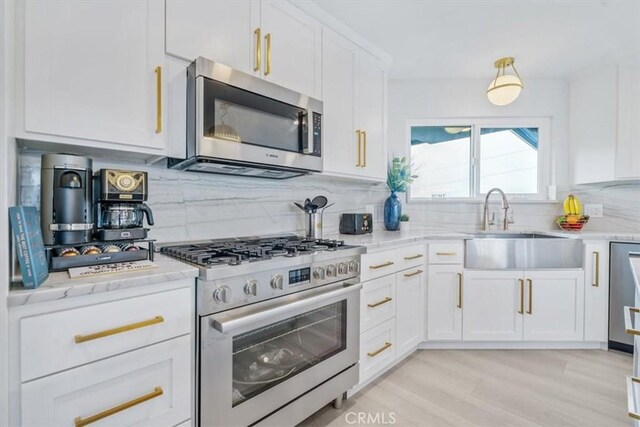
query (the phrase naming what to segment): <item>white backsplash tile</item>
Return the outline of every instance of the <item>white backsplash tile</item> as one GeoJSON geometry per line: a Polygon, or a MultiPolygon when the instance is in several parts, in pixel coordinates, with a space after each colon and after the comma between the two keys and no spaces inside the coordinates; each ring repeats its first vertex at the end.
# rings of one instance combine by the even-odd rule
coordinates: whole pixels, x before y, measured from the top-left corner
{"type": "MultiPolygon", "coordinates": [[[[302,202],[307,197],[323,194],[335,205],[326,211],[324,217],[324,230],[327,235],[337,233],[340,214],[346,212],[365,212],[368,205],[374,206],[374,228],[383,229],[383,203],[389,192],[384,184],[373,184],[311,175],[282,181],[250,178],[245,178],[171,170],[161,165],[130,164],[94,158],[94,171],[103,168],[118,168],[148,171],[149,175],[150,206],[153,210],[156,224],[152,229],[151,236],[161,242],[205,239],[283,233],[305,233],[304,215],[292,202],[302,202]]],[[[591,218],[585,229],[591,231],[617,231],[640,232],[640,182],[630,183],[612,183],[571,188],[571,192],[579,197],[583,203],[602,203],[604,207],[604,218],[591,218]]],[[[469,232],[478,230],[481,223],[483,205],[478,203],[406,203],[402,197],[404,210],[416,226],[437,230],[469,232]]],[[[562,203],[513,203],[515,223],[509,226],[514,230],[556,230],[555,220],[562,212],[562,203]]],[[[39,207],[40,177],[40,155],[24,153],[21,157],[20,184],[21,204],[39,207]]],[[[497,197],[491,202],[490,213],[496,212],[496,228],[500,226],[503,214],[497,197]]],[[[558,188],[558,200],[563,200],[570,190],[558,188]]]]}

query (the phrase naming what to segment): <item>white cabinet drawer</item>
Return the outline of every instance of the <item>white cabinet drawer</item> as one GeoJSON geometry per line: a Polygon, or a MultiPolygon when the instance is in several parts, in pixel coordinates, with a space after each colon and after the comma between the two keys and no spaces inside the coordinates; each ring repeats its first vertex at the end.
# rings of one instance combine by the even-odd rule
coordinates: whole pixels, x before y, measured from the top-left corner
{"type": "Polygon", "coordinates": [[[386,251],[362,255],[361,260],[361,281],[366,281],[374,278],[379,277],[397,272],[399,269],[397,251],[386,251]]]}
{"type": "Polygon", "coordinates": [[[429,264],[462,264],[464,261],[464,242],[439,242],[437,243],[429,243],[428,248],[428,260],[429,264]]]}
{"type": "Polygon", "coordinates": [[[364,382],[372,376],[394,362],[395,358],[395,320],[392,319],[377,326],[366,332],[361,334],[360,343],[360,383],[364,382]]]}
{"type": "Polygon", "coordinates": [[[21,375],[22,382],[145,346],[191,332],[192,322],[191,288],[180,289],[84,307],[25,318],[20,321],[21,375]]]}
{"type": "Polygon", "coordinates": [[[372,327],[393,318],[396,313],[396,275],[391,275],[369,281],[363,284],[361,295],[360,326],[361,331],[366,331],[372,327]]]}
{"type": "Polygon", "coordinates": [[[427,249],[425,244],[399,248],[398,251],[398,270],[401,270],[414,267],[421,265],[426,262],[427,256],[427,249]]]}
{"type": "Polygon", "coordinates": [[[185,336],[178,338],[26,383],[22,385],[21,424],[25,426],[63,426],[86,425],[82,423],[100,418],[99,426],[173,426],[189,419],[191,415],[191,337],[185,336]]]}

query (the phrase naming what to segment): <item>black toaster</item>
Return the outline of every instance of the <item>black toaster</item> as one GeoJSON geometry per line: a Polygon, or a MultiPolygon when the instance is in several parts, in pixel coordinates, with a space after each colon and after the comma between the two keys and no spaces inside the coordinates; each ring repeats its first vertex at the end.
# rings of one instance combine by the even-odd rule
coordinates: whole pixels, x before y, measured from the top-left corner
{"type": "Polygon", "coordinates": [[[355,234],[353,235],[372,233],[373,229],[373,215],[370,213],[342,213],[340,221],[339,228],[340,234],[355,234]]]}

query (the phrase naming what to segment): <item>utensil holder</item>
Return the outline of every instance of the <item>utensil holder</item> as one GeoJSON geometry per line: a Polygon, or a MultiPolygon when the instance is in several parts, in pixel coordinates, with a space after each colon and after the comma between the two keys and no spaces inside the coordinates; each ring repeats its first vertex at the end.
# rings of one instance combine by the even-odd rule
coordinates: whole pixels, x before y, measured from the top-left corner
{"type": "Polygon", "coordinates": [[[319,212],[314,213],[306,212],[306,237],[316,239],[322,238],[323,218],[323,212],[317,213],[319,212]]]}

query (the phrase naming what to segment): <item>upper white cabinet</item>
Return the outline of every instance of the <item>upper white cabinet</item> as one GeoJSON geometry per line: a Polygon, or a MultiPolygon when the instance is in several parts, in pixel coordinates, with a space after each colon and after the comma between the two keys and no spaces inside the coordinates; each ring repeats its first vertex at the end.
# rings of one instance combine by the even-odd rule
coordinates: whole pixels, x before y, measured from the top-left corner
{"type": "Polygon", "coordinates": [[[640,57],[619,65],[618,74],[618,137],[616,155],[616,178],[623,179],[640,178],[640,125],[640,57]]]}
{"type": "Polygon", "coordinates": [[[387,75],[386,66],[382,61],[335,32],[325,28],[323,32],[322,52],[323,56],[323,89],[324,115],[323,130],[324,134],[325,172],[332,174],[353,176],[374,180],[384,180],[386,176],[386,95],[387,75]]]}
{"type": "Polygon", "coordinates": [[[640,115],[640,57],[628,58],[617,65],[611,65],[591,70],[573,79],[570,83],[570,112],[569,110],[571,165],[574,184],[601,182],[623,179],[640,179],[640,150],[636,144],[640,135],[640,123],[637,119],[640,115]]]}
{"type": "Polygon", "coordinates": [[[60,142],[80,146],[162,154],[165,144],[163,128],[162,69],[164,58],[164,8],[161,0],[145,0],[127,2],[63,0],[57,1],[34,0],[22,3],[24,18],[24,49],[17,49],[23,56],[24,68],[22,76],[23,108],[18,107],[19,124],[16,137],[27,140],[60,142]]]}
{"type": "Polygon", "coordinates": [[[261,0],[261,30],[264,43],[262,73],[265,79],[306,95],[320,99],[322,95],[321,88],[322,81],[321,74],[321,41],[322,27],[320,23],[289,2],[281,1],[261,0]]]}
{"type": "Polygon", "coordinates": [[[260,0],[220,0],[216,1],[204,0],[166,0],[166,53],[191,61],[200,56],[219,62],[246,73],[260,73],[257,55],[262,40],[257,31],[260,26],[260,0]]]}
{"type": "Polygon", "coordinates": [[[247,73],[254,74],[298,92],[317,98],[321,98],[321,40],[322,26],[319,22],[291,3],[285,1],[251,0],[225,0],[221,1],[199,0],[194,1],[166,0],[166,53],[191,61],[199,55],[247,73]]]}

